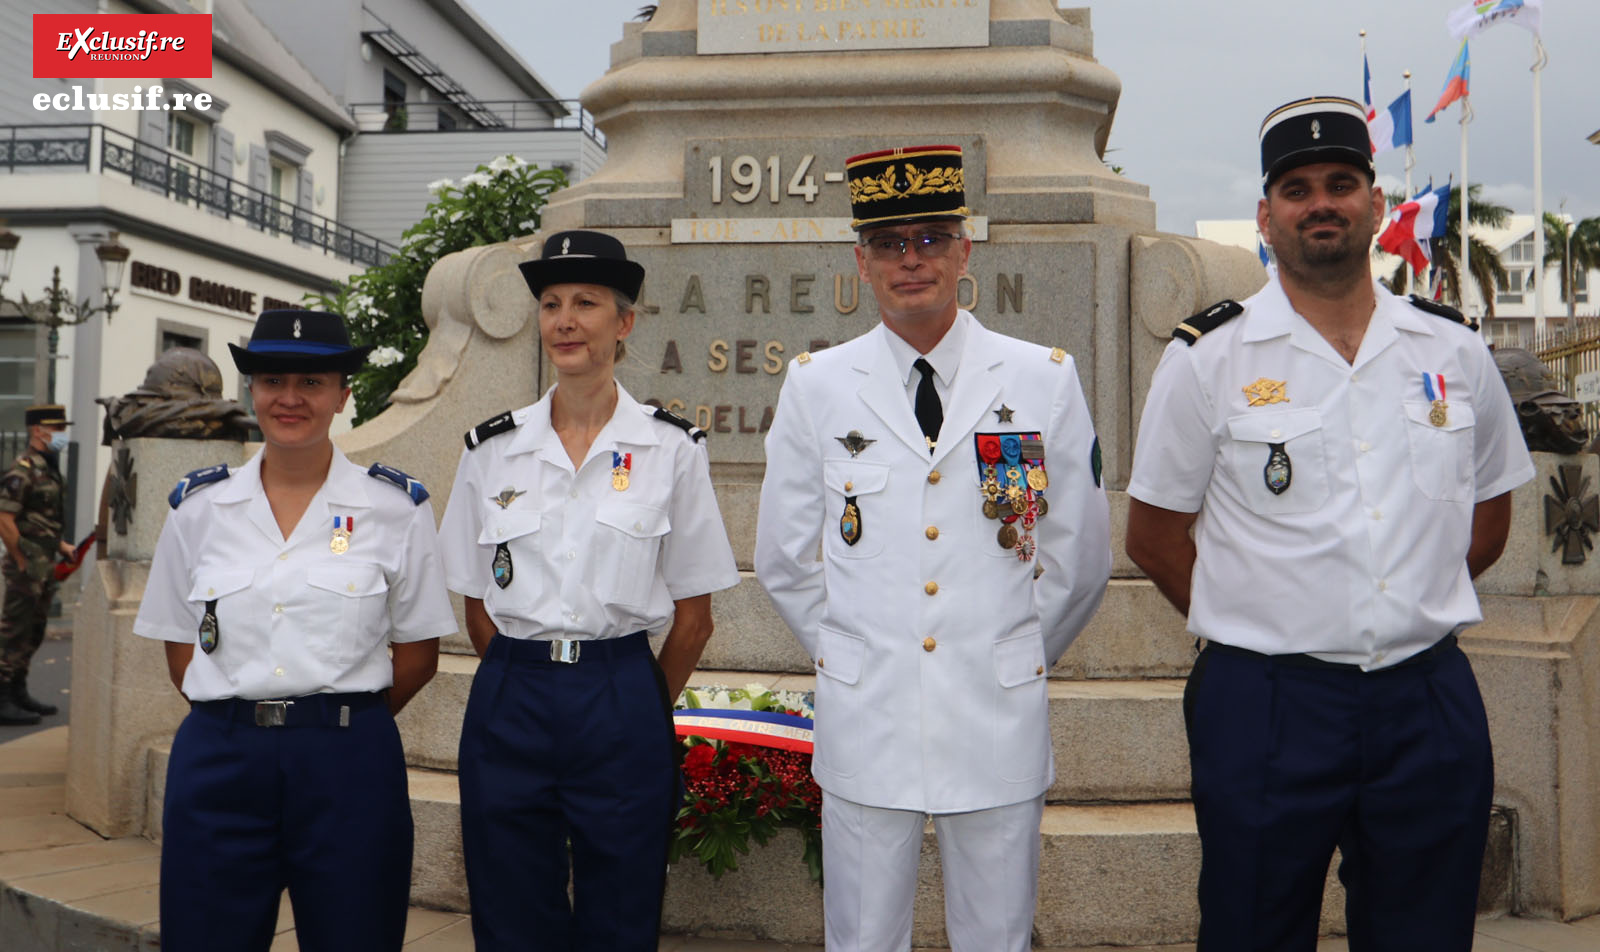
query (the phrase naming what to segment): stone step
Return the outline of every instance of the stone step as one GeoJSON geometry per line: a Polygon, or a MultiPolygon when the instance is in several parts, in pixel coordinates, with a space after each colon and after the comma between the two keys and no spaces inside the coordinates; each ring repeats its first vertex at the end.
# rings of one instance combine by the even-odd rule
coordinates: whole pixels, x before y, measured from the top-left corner
{"type": "MultiPolygon", "coordinates": [[[[1186,634],[1184,620],[1147,580],[1114,578],[1109,584],[1103,602],[1083,632],[1050,673],[1052,678],[1096,678],[1185,677],[1194,659],[1194,639],[1186,634]]],[[[716,630],[700,661],[703,668],[807,674],[813,670],[809,657],[777,615],[753,574],[743,571],[739,585],[713,596],[713,612],[716,630]]],[[[442,647],[447,654],[471,656],[473,648],[463,634],[446,639],[442,647]]]]}
{"type": "MultiPolygon", "coordinates": [[[[1189,774],[1181,705],[1183,681],[1175,679],[1121,680],[1097,679],[1071,681],[1052,679],[1048,685],[1057,777],[1047,796],[1051,802],[1155,801],[1188,799],[1189,774]]],[[[398,720],[411,765],[440,770],[456,770],[460,725],[477,658],[446,654],[434,679],[408,706],[398,720]]],[[[815,676],[701,669],[691,681],[692,685],[720,684],[735,688],[758,682],[769,689],[812,691],[815,676]]]]}

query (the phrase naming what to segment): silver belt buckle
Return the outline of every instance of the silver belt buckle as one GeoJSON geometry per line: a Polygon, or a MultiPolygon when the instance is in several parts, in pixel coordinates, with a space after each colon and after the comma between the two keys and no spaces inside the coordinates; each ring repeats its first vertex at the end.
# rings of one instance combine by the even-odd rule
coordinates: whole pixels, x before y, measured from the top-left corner
{"type": "Polygon", "coordinates": [[[255,704],[254,712],[256,725],[266,727],[285,726],[287,718],[287,709],[295,702],[284,700],[260,701],[255,704]]]}
{"type": "Polygon", "coordinates": [[[557,639],[549,642],[549,652],[550,660],[560,663],[570,664],[578,662],[580,654],[581,642],[576,640],[557,639]]]}

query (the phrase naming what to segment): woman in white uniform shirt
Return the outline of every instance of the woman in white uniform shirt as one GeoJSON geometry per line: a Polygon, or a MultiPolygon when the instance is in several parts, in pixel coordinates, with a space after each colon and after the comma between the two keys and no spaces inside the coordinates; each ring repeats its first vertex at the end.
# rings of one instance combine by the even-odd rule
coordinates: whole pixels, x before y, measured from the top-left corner
{"type": "Polygon", "coordinates": [[[682,420],[634,401],[613,378],[645,272],[613,237],[573,230],[550,236],[539,259],[520,266],[537,302],[541,346],[559,381],[538,403],[494,417],[469,433],[440,532],[449,588],[466,596],[467,630],[482,659],[465,713],[459,759],[464,850],[477,949],[655,950],[668,844],[679,793],[670,704],[686,683],[712,630],[710,593],[736,584],[736,569],[711,486],[703,433],[682,420]],[[646,634],[666,630],[658,661],[651,653],[646,634]]]}
{"type": "Polygon", "coordinates": [[[412,824],[403,755],[393,716],[435,673],[439,638],[456,630],[441,572],[431,508],[421,484],[381,464],[366,470],[348,461],[329,439],[329,424],[348,399],[347,375],[364,361],[368,348],[351,346],[342,320],[333,314],[279,309],[262,313],[247,348],[231,346],[238,371],[247,376],[265,446],[237,472],[220,465],[191,473],[175,487],[133,631],[165,642],[170,674],[193,707],[174,738],[167,777],[161,874],[161,940],[165,952],[264,952],[273,941],[281,894],[288,889],[301,950],[399,952],[404,936],[412,854],[412,824]]]}

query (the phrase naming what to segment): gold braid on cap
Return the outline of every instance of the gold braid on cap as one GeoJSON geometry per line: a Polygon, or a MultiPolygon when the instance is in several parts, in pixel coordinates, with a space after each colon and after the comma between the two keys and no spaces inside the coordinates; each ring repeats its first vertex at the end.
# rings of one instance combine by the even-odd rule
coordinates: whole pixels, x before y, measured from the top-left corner
{"type": "Polygon", "coordinates": [[[863,203],[919,195],[924,195],[964,191],[964,169],[955,167],[950,167],[921,170],[908,163],[905,172],[907,186],[903,191],[896,186],[896,165],[890,165],[880,176],[851,179],[849,183],[852,203],[863,203]]]}

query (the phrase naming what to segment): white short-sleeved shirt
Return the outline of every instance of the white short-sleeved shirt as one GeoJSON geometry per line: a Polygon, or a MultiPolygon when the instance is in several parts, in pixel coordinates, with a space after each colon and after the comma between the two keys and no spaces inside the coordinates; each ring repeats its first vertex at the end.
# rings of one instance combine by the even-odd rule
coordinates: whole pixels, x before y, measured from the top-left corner
{"type": "Polygon", "coordinates": [[[501,634],[520,639],[600,639],[663,629],[674,615],[673,601],[725,589],[737,584],[738,574],[711,483],[705,446],[676,425],[656,419],[618,385],[618,406],[576,471],[550,421],[551,391],[535,404],[512,412],[513,428],[463,452],[439,533],[449,589],[482,601],[501,634]],[[502,544],[511,561],[511,583],[502,589],[494,580],[493,561],[502,544]],[[612,477],[618,464],[627,467],[627,488],[617,489],[612,477]]]}
{"type": "Polygon", "coordinates": [[[1244,303],[1244,312],[1188,346],[1179,340],[1169,345],[1154,375],[1140,427],[1129,494],[1149,505],[1198,514],[1189,630],[1200,637],[1268,654],[1303,653],[1371,669],[1395,664],[1482,617],[1466,564],[1474,506],[1532,479],[1534,470],[1503,381],[1481,337],[1458,323],[1424,311],[1377,286],[1377,304],[1353,365],[1347,362],[1294,310],[1276,279],[1244,303]],[[1279,494],[1270,490],[1266,470],[1276,445],[1289,459],[1289,485],[1279,494]],[[1437,421],[1424,376],[1444,377],[1445,420],[1437,421]]]}
{"type": "Polygon", "coordinates": [[[261,453],[224,480],[196,490],[169,514],[159,540],[133,632],[150,639],[197,644],[182,685],[190,701],[281,698],[312,694],[373,692],[392,687],[393,671],[387,644],[440,638],[458,630],[442,576],[431,506],[416,504],[405,490],[369,475],[335,448],[327,477],[287,540],[281,535],[260,480],[261,453]],[[198,632],[207,603],[215,601],[218,647],[209,655],[198,648],[198,632]],[[331,549],[335,516],[349,521],[348,550],[338,554],[331,549]]]}

